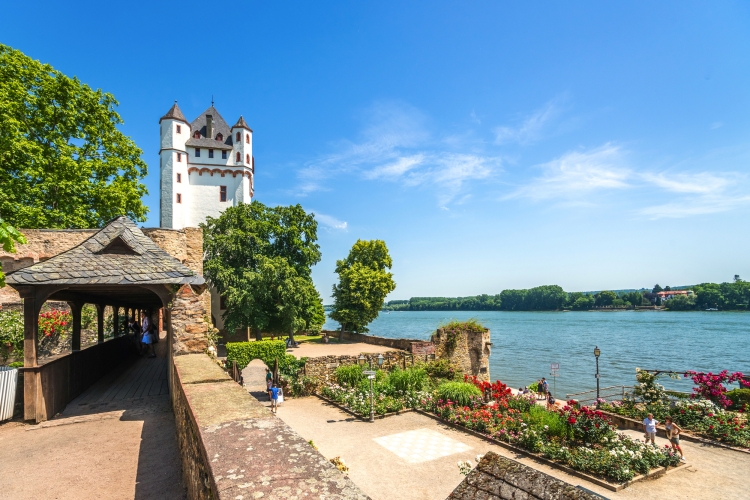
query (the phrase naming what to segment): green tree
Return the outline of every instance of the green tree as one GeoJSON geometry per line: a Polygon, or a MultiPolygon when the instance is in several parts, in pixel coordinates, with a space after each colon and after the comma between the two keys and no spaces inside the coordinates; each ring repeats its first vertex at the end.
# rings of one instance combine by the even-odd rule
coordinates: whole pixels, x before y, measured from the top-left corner
{"type": "Polygon", "coordinates": [[[614,300],[617,299],[617,294],[614,292],[605,290],[596,295],[596,306],[608,306],[613,305],[614,300]]]}
{"type": "Polygon", "coordinates": [[[656,284],[652,290],[652,293],[655,294],[664,290],[663,289],[659,284],[656,284]]]}
{"type": "Polygon", "coordinates": [[[15,227],[30,228],[81,228],[100,227],[116,216],[125,215],[137,221],[144,221],[147,210],[140,199],[148,192],[140,180],[147,174],[147,166],[141,158],[142,152],[133,141],[116,128],[123,121],[115,109],[118,104],[112,95],[82,83],[5,45],[0,44],[0,216],[15,227]]]}
{"type": "Polygon", "coordinates": [[[289,333],[292,338],[295,331],[320,329],[325,319],[322,301],[311,280],[311,267],[320,261],[321,255],[317,239],[317,224],[313,214],[306,213],[300,205],[269,207],[257,201],[228,208],[217,218],[209,217],[202,226],[204,233],[204,275],[225,299],[227,308],[223,316],[227,330],[251,327],[259,339],[262,332],[289,333]]]}
{"type": "MultiPolygon", "coordinates": [[[[11,253],[15,253],[15,243],[25,244],[26,242],[24,235],[19,232],[12,226],[0,218],[0,244],[5,252],[11,253]]],[[[0,268],[0,288],[5,287],[5,275],[0,268]]]]}
{"type": "Polygon", "coordinates": [[[395,289],[396,285],[389,270],[392,266],[392,261],[384,240],[358,240],[351,249],[346,259],[338,260],[335,271],[339,276],[339,283],[333,286],[334,307],[330,317],[341,324],[340,340],[343,336],[343,332],[347,326],[352,330],[358,332],[368,332],[367,325],[377,317],[382,307],[386,296],[395,289]]]}

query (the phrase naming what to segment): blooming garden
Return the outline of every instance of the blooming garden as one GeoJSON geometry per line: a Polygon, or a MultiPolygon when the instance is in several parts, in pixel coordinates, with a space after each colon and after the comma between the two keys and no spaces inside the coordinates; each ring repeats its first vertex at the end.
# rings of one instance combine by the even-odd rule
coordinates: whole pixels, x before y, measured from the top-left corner
{"type": "MultiPolygon", "coordinates": [[[[604,413],[596,409],[569,404],[553,411],[537,404],[534,395],[514,395],[508,387],[500,382],[490,383],[466,376],[463,381],[428,377],[426,368],[416,367],[387,373],[378,370],[373,386],[376,414],[382,415],[407,408],[415,408],[429,412],[452,424],[472,430],[583,472],[601,477],[612,482],[625,482],[658,467],[679,465],[680,457],[669,448],[647,445],[616,432],[616,427],[604,413]]],[[[323,387],[322,394],[362,416],[368,415],[370,410],[369,381],[361,375],[361,367],[355,366],[339,367],[336,373],[336,382],[323,387]]]]}

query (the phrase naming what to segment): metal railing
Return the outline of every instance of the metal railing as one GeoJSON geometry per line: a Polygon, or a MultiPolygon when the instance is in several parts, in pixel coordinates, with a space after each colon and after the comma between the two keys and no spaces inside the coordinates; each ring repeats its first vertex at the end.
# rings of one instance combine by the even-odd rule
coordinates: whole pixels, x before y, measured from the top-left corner
{"type": "MultiPolygon", "coordinates": [[[[607,401],[622,401],[626,396],[631,395],[633,387],[629,386],[618,385],[601,388],[599,397],[607,401]]],[[[566,394],[566,401],[573,399],[577,400],[580,404],[585,405],[596,402],[596,389],[582,392],[570,394],[566,394]]]]}

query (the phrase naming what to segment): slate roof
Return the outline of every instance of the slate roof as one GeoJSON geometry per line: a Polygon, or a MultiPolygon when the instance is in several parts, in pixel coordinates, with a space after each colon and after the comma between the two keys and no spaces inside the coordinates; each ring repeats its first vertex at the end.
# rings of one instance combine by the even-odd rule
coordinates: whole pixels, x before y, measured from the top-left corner
{"type": "Polygon", "coordinates": [[[180,120],[186,123],[188,123],[182,112],[177,104],[176,100],[175,103],[170,109],[164,116],[160,118],[159,123],[165,119],[175,119],[180,120]]]}
{"type": "Polygon", "coordinates": [[[197,117],[190,125],[191,131],[191,138],[185,143],[188,145],[196,145],[199,147],[211,147],[217,149],[231,149],[233,144],[231,130],[226,122],[216,109],[212,105],[197,117]],[[213,137],[209,138],[206,135],[206,126],[207,120],[206,115],[212,115],[213,137]],[[222,133],[224,140],[223,144],[215,140],[217,133],[222,133]],[[194,141],[210,141],[214,145],[194,144],[194,141]],[[193,135],[196,130],[200,132],[201,138],[196,140],[193,135]]]}
{"type": "Polygon", "coordinates": [[[187,284],[199,286],[205,284],[204,278],[193,271],[159,247],[149,238],[127,217],[121,216],[111,221],[101,230],[77,246],[47,260],[8,274],[5,282],[10,285],[86,285],[113,284],[117,285],[160,284],[187,284]]]}
{"type": "Polygon", "coordinates": [[[231,144],[227,144],[213,139],[203,138],[198,139],[192,138],[185,142],[187,146],[202,148],[224,150],[232,150],[233,148],[231,144]]]}
{"type": "Polygon", "coordinates": [[[253,132],[244,119],[242,115],[241,115],[239,119],[235,125],[231,128],[238,128],[236,127],[244,128],[250,131],[251,132],[253,132]]]}

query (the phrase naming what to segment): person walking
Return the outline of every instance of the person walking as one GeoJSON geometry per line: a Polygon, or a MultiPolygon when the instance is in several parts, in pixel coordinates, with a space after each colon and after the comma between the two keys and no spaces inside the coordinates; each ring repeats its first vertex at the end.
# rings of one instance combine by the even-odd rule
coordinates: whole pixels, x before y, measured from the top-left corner
{"type": "Polygon", "coordinates": [[[279,389],[276,384],[273,384],[272,388],[271,389],[271,410],[274,414],[277,412],[278,404],[279,389]]]}
{"type": "MultiPolygon", "coordinates": [[[[150,321],[148,316],[144,310],[143,315],[143,319],[141,327],[141,333],[142,337],[141,342],[145,347],[145,354],[150,352],[152,353],[147,357],[152,358],[156,358],[153,348],[153,340],[151,334],[151,328],[150,321]]],[[[144,352],[141,352],[143,356],[144,352]]]]}
{"type": "Polygon", "coordinates": [[[551,392],[547,391],[547,410],[552,411],[556,410],[556,401],[551,392]]]}
{"type": "Polygon", "coordinates": [[[666,434],[671,444],[673,449],[677,451],[680,455],[680,460],[685,461],[684,455],[682,450],[680,446],[680,437],[681,429],[673,420],[671,416],[667,416],[665,419],[665,424],[666,434]]]}
{"type": "Polygon", "coordinates": [[[643,420],[643,423],[645,435],[645,442],[648,443],[649,439],[652,444],[655,444],[656,429],[659,422],[655,420],[652,413],[649,413],[646,419],[643,420]]]}
{"type": "Polygon", "coordinates": [[[545,397],[546,392],[544,389],[544,380],[542,377],[537,383],[537,393],[536,398],[537,400],[546,398],[545,397]]]}
{"type": "Polygon", "coordinates": [[[266,368],[266,374],[265,378],[266,382],[267,392],[269,399],[270,401],[271,399],[272,379],[273,377],[271,372],[269,368],[266,368]]]}

